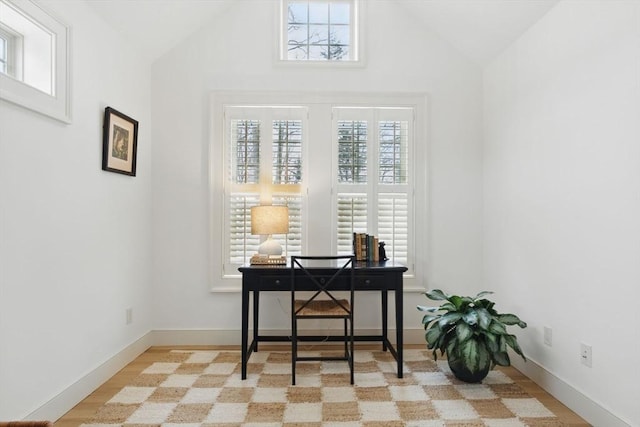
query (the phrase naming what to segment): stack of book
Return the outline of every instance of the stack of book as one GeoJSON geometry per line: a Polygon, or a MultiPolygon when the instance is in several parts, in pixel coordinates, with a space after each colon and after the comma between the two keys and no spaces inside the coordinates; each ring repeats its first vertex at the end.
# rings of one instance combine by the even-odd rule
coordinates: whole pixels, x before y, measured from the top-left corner
{"type": "Polygon", "coordinates": [[[364,233],[353,233],[353,251],[357,261],[368,261],[379,262],[379,241],[378,237],[364,233]]]}

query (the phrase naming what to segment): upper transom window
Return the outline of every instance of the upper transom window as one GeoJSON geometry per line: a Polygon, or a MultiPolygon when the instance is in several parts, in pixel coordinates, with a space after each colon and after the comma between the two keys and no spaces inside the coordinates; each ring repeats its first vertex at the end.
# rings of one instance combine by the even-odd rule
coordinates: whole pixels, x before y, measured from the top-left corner
{"type": "Polygon", "coordinates": [[[69,63],[69,27],[50,14],[37,3],[26,0],[0,0],[0,98],[70,124],[69,63]]]}
{"type": "Polygon", "coordinates": [[[281,59],[287,61],[344,61],[351,62],[358,61],[358,36],[357,25],[358,7],[357,0],[333,0],[329,1],[311,0],[283,0],[281,59]]]}

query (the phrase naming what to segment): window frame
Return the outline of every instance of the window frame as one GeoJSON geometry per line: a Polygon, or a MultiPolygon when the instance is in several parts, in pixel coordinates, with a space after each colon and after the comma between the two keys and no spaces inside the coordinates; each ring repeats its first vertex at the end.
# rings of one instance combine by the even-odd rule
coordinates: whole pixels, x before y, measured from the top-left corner
{"type": "MultiPolygon", "coordinates": [[[[231,230],[230,200],[234,196],[244,195],[254,198],[258,204],[282,204],[274,200],[288,196],[298,198],[303,213],[305,210],[303,192],[305,187],[304,178],[307,160],[304,145],[307,141],[307,113],[306,108],[299,106],[241,106],[225,105],[223,109],[224,131],[223,150],[224,156],[223,177],[224,185],[223,204],[224,208],[222,214],[224,221],[223,230],[231,230]],[[280,120],[300,120],[302,124],[302,180],[297,183],[274,183],[272,171],[272,123],[280,120]],[[259,171],[258,182],[250,183],[238,183],[224,177],[234,173],[230,149],[227,139],[232,129],[228,127],[233,120],[247,120],[256,118],[262,127],[260,131],[261,137],[259,141],[259,171]],[[266,139],[262,139],[262,135],[266,135],[266,139]]],[[[223,277],[233,277],[238,274],[237,268],[243,264],[231,263],[228,256],[231,252],[231,245],[230,236],[225,232],[222,237],[223,245],[223,277]]],[[[306,240],[304,230],[304,222],[301,217],[302,227],[301,245],[302,251],[306,240]]]]}
{"type": "MultiPolygon", "coordinates": [[[[330,112],[333,107],[365,106],[396,107],[414,107],[414,155],[410,160],[414,172],[413,201],[413,211],[421,213],[415,217],[412,234],[415,244],[411,267],[414,274],[404,274],[404,292],[423,292],[425,284],[425,262],[427,258],[429,213],[428,208],[428,149],[427,142],[428,106],[426,93],[384,93],[304,92],[234,91],[212,91],[210,95],[209,138],[209,202],[208,206],[209,230],[209,292],[239,292],[241,288],[241,275],[238,271],[224,272],[223,265],[226,255],[224,248],[225,233],[223,216],[224,202],[224,150],[225,144],[224,107],[228,105],[262,106],[275,105],[285,106],[300,105],[309,107],[309,143],[313,148],[305,153],[313,163],[307,162],[311,168],[319,168],[321,162],[332,158],[333,152],[330,146],[316,144],[320,140],[332,145],[332,117],[330,112]],[[324,112],[318,117],[318,111],[324,112]]],[[[321,174],[327,178],[319,179],[312,170],[303,172],[309,179],[303,188],[302,229],[304,236],[302,251],[308,253],[307,243],[313,242],[314,253],[331,253],[338,250],[332,238],[328,237],[328,233],[338,233],[334,228],[336,210],[331,201],[336,190],[332,183],[332,176],[321,174]]]]}
{"type": "MultiPolygon", "coordinates": [[[[333,0],[351,4],[350,31],[350,42],[349,47],[352,52],[351,59],[347,60],[312,60],[306,59],[300,60],[288,58],[288,3],[296,0],[280,0],[279,10],[277,14],[277,23],[275,27],[277,32],[275,39],[277,44],[275,51],[275,63],[282,66],[305,67],[360,68],[365,66],[365,44],[364,40],[365,30],[365,20],[362,18],[365,13],[366,5],[366,1],[358,0],[333,0]]],[[[324,2],[328,2],[332,0],[317,0],[324,2]]],[[[312,2],[315,0],[308,0],[312,2]]]]}
{"type": "Polygon", "coordinates": [[[6,53],[5,66],[7,67],[6,72],[0,72],[0,75],[5,74],[18,80],[22,80],[23,78],[22,54],[23,46],[23,37],[12,29],[0,22],[0,36],[6,43],[5,49],[6,53]]]}
{"type": "MultiPolygon", "coordinates": [[[[338,199],[342,196],[352,195],[356,196],[365,195],[367,200],[367,229],[358,231],[372,234],[383,239],[379,229],[378,210],[382,196],[395,194],[406,195],[407,203],[407,225],[411,231],[415,228],[414,204],[415,200],[415,180],[416,174],[413,162],[416,142],[415,132],[416,124],[416,112],[414,107],[390,107],[372,106],[344,107],[336,104],[332,112],[333,141],[332,146],[333,155],[332,172],[334,193],[333,202],[335,215],[333,222],[332,245],[338,252],[339,248],[338,221],[338,199]],[[338,139],[338,129],[340,121],[358,121],[367,123],[366,181],[357,183],[339,182],[338,173],[339,166],[338,161],[339,148],[338,139]],[[408,121],[407,138],[407,179],[402,183],[386,183],[380,182],[380,129],[379,124],[384,121],[408,121]]],[[[407,251],[407,261],[400,261],[408,266],[407,276],[412,276],[415,263],[415,240],[413,234],[409,232],[406,237],[407,251]]]]}
{"type": "Polygon", "coordinates": [[[0,98],[28,109],[66,123],[71,123],[70,70],[70,44],[71,32],[70,27],[36,3],[30,0],[0,0],[5,5],[15,10],[34,23],[44,29],[52,35],[52,94],[46,93],[10,75],[0,73],[0,98]]]}

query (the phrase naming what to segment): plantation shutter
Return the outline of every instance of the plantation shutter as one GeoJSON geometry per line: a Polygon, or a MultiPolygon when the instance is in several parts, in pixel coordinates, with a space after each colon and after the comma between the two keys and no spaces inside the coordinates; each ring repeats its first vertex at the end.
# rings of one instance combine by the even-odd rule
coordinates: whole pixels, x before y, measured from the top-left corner
{"type": "Polygon", "coordinates": [[[226,234],[224,272],[234,273],[239,266],[247,264],[252,255],[256,253],[261,242],[261,236],[251,234],[251,207],[263,204],[285,205],[289,207],[289,234],[271,236],[280,242],[286,255],[300,255],[302,246],[302,201],[301,190],[305,109],[293,107],[282,108],[274,107],[226,107],[225,112],[226,135],[227,139],[225,202],[225,230],[226,234]]]}
{"type": "Polygon", "coordinates": [[[302,121],[298,120],[278,120],[273,122],[273,144],[272,154],[273,160],[272,165],[272,184],[286,184],[290,183],[295,184],[299,183],[301,179],[302,159],[302,121]]]}
{"type": "Polygon", "coordinates": [[[367,138],[368,132],[367,122],[362,120],[338,120],[338,182],[350,184],[367,182],[367,138]]]}
{"type": "Polygon", "coordinates": [[[377,117],[378,155],[377,163],[378,167],[378,184],[377,219],[379,240],[385,242],[385,251],[388,258],[411,267],[409,258],[411,213],[410,208],[410,198],[412,194],[409,165],[409,132],[412,115],[409,110],[379,110],[377,117]]]}
{"type": "Polygon", "coordinates": [[[407,265],[408,261],[408,249],[409,244],[408,240],[409,224],[408,199],[406,194],[380,194],[378,200],[378,232],[379,240],[385,242],[385,249],[387,257],[403,264],[407,265]]]}
{"type": "Polygon", "coordinates": [[[368,213],[367,204],[367,198],[366,194],[338,194],[338,216],[337,236],[338,246],[337,250],[338,254],[353,254],[353,233],[365,233],[367,229],[367,217],[368,213]]]}
{"type": "Polygon", "coordinates": [[[405,265],[411,270],[412,226],[412,203],[413,194],[410,164],[411,152],[411,131],[413,124],[413,110],[409,108],[381,108],[335,107],[333,111],[334,128],[336,145],[335,154],[337,159],[334,178],[336,183],[336,245],[338,253],[353,253],[352,242],[354,232],[371,234],[385,242],[387,258],[405,265]]]}
{"type": "Polygon", "coordinates": [[[241,265],[245,263],[247,258],[247,254],[256,252],[260,242],[259,236],[251,235],[251,224],[250,211],[251,207],[259,205],[259,199],[258,195],[236,195],[232,194],[230,198],[229,209],[230,220],[229,239],[229,263],[241,265]]]}
{"type": "Polygon", "coordinates": [[[283,251],[287,256],[296,255],[302,255],[302,200],[301,196],[287,195],[274,195],[273,200],[273,205],[279,205],[288,206],[289,210],[289,232],[285,235],[274,236],[275,239],[279,241],[283,249],[283,251]]]}
{"type": "Polygon", "coordinates": [[[230,181],[239,184],[257,184],[259,180],[260,140],[260,122],[257,120],[232,120],[230,128],[231,132],[231,161],[229,169],[232,175],[228,177],[230,181]]]}
{"type": "Polygon", "coordinates": [[[378,122],[379,147],[378,166],[378,176],[380,184],[407,184],[408,162],[408,121],[390,120],[383,120],[378,122]]]}

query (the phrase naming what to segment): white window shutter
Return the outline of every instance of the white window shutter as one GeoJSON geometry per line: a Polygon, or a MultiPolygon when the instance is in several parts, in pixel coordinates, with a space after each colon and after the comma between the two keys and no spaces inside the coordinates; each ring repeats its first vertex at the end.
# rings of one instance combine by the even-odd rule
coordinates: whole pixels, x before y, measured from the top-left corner
{"type": "Polygon", "coordinates": [[[229,199],[229,207],[228,211],[229,217],[229,262],[232,264],[243,265],[248,261],[252,254],[256,253],[260,242],[260,236],[251,234],[251,220],[250,213],[251,207],[259,205],[259,195],[242,195],[234,194],[229,199]]]}
{"type": "Polygon", "coordinates": [[[283,254],[288,257],[292,255],[302,255],[302,197],[299,195],[273,195],[273,204],[287,206],[289,211],[289,232],[285,235],[274,236],[273,238],[279,241],[283,249],[283,254]]]}
{"type": "Polygon", "coordinates": [[[338,254],[353,254],[353,233],[367,233],[367,221],[368,213],[367,198],[366,194],[338,194],[337,230],[338,254]]]}
{"type": "Polygon", "coordinates": [[[378,233],[379,241],[384,241],[387,258],[406,265],[408,260],[409,238],[409,222],[408,199],[406,194],[393,193],[391,194],[379,194],[378,199],[377,213],[378,223],[378,233]]]}
{"type": "Polygon", "coordinates": [[[274,120],[272,128],[272,184],[295,184],[300,183],[302,176],[302,120],[274,120]]]}
{"type": "Polygon", "coordinates": [[[276,205],[285,205],[289,207],[290,232],[285,235],[276,235],[272,237],[280,242],[286,255],[300,255],[302,246],[302,200],[301,191],[304,133],[306,108],[298,107],[273,107],[229,106],[225,108],[226,130],[227,128],[226,143],[225,230],[225,251],[224,272],[235,271],[239,266],[248,264],[252,255],[256,254],[261,240],[261,236],[251,234],[251,207],[267,202],[276,205]]]}

